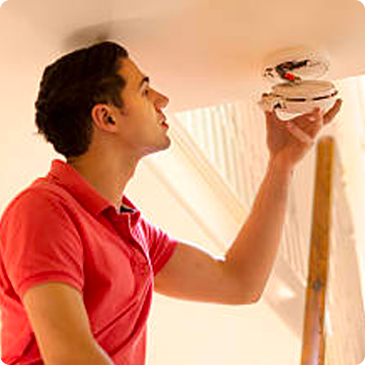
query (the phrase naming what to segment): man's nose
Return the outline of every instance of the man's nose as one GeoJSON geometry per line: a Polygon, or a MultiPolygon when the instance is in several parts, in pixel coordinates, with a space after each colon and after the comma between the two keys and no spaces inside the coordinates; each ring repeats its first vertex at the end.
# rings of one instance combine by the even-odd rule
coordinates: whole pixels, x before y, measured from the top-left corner
{"type": "Polygon", "coordinates": [[[159,108],[165,108],[167,106],[169,102],[169,98],[166,96],[160,93],[158,93],[157,104],[159,108]]]}

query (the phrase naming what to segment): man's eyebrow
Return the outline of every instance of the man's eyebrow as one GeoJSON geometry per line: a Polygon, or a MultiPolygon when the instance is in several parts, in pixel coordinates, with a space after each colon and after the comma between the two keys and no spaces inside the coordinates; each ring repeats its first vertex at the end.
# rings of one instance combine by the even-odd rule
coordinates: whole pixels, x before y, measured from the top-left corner
{"type": "Polygon", "coordinates": [[[139,87],[140,90],[141,88],[145,82],[149,83],[150,81],[149,77],[144,77],[141,81],[139,87]]]}

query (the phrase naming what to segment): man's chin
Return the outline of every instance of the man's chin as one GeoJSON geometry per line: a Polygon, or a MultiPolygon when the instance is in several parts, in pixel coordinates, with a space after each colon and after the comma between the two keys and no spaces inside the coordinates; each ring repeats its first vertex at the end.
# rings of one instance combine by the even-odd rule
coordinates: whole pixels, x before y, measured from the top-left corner
{"type": "Polygon", "coordinates": [[[160,144],[159,146],[156,146],[146,151],[145,152],[144,156],[148,155],[163,151],[168,150],[171,145],[171,140],[169,139],[167,140],[166,140],[164,144],[160,144]]]}
{"type": "Polygon", "coordinates": [[[168,149],[171,145],[171,140],[166,134],[165,138],[166,137],[160,145],[157,150],[158,151],[162,151],[168,149]]]}
{"type": "Polygon", "coordinates": [[[171,141],[169,138],[168,141],[166,144],[165,149],[164,147],[165,150],[169,148],[171,145],[171,141]]]}
{"type": "Polygon", "coordinates": [[[168,142],[167,142],[155,151],[156,152],[164,151],[168,149],[169,149],[169,148],[171,145],[171,141],[169,138],[168,142]]]}

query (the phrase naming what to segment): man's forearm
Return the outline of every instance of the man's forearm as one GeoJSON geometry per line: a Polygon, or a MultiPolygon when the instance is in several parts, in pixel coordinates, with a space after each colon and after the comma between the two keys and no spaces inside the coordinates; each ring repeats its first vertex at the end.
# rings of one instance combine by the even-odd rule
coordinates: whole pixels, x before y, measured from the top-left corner
{"type": "Polygon", "coordinates": [[[226,254],[226,263],[231,271],[242,283],[242,288],[245,293],[249,291],[253,302],[257,301],[260,297],[264,289],[271,272],[277,254],[285,220],[286,211],[290,185],[292,177],[292,170],[288,167],[278,158],[270,160],[265,177],[256,198],[250,214],[247,220],[230,248],[226,254]]]}

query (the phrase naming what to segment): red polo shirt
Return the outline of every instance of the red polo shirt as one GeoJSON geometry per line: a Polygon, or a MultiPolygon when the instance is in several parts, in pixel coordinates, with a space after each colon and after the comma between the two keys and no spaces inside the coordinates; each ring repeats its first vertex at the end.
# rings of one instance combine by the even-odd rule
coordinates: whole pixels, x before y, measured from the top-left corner
{"type": "Polygon", "coordinates": [[[116,365],[142,365],[145,361],[146,339],[146,325],[151,303],[154,277],[170,258],[177,243],[164,232],[146,220],[135,205],[126,196],[122,197],[123,205],[132,209],[120,213],[89,184],[71,165],[57,159],[52,161],[52,168],[45,177],[39,178],[14,198],[6,208],[0,220],[0,305],[2,325],[1,332],[2,360],[9,365],[43,365],[35,337],[22,304],[23,293],[35,284],[56,281],[67,283],[82,293],[94,337],[102,348],[108,353],[116,365]]]}

